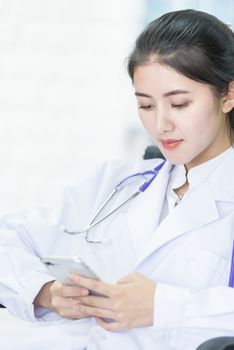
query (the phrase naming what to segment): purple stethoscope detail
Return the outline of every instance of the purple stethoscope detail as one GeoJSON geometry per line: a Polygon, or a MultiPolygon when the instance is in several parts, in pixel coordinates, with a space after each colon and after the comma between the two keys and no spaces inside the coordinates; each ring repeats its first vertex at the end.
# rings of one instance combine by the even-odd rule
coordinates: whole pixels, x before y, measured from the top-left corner
{"type": "Polygon", "coordinates": [[[229,278],[229,282],[228,286],[232,288],[234,287],[234,243],[233,241],[232,251],[231,262],[231,266],[229,278]]]}
{"type": "MultiPolygon", "coordinates": [[[[85,239],[88,243],[104,243],[101,241],[96,241],[89,239],[89,232],[92,228],[96,226],[118,210],[131,200],[138,196],[139,194],[144,192],[151,184],[157,176],[159,172],[165,163],[165,160],[156,167],[154,169],[136,173],[125,178],[116,185],[114,189],[105,201],[93,216],[88,225],[84,228],[79,229],[71,231],[64,228],[63,229],[64,232],[70,235],[74,235],[83,234],[85,239]],[[134,193],[124,201],[109,212],[101,217],[102,218],[97,219],[98,216],[103,210],[109,202],[128,182],[130,180],[140,176],[146,178],[146,179],[134,193]],[[151,176],[149,180],[147,180],[147,176],[151,176]]],[[[233,243],[232,249],[231,264],[228,287],[234,288],[234,241],[233,243]]]]}
{"type": "Polygon", "coordinates": [[[124,179],[115,187],[117,190],[118,192],[118,188],[119,188],[128,180],[138,176],[143,176],[143,177],[147,175],[154,175],[150,178],[151,179],[147,181],[139,187],[138,192],[144,192],[150,185],[157,176],[159,172],[165,163],[165,161],[164,161],[157,166],[157,167],[152,170],[149,170],[144,172],[140,172],[129,176],[124,179]]]}

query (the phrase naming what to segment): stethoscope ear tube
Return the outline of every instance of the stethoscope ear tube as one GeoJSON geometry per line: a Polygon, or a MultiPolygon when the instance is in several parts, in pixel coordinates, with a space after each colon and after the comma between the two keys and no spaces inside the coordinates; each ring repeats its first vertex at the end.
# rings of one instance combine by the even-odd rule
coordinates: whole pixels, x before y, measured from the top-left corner
{"type": "Polygon", "coordinates": [[[232,252],[231,261],[231,265],[229,278],[229,282],[228,286],[232,288],[234,287],[234,242],[233,240],[232,252]]]}

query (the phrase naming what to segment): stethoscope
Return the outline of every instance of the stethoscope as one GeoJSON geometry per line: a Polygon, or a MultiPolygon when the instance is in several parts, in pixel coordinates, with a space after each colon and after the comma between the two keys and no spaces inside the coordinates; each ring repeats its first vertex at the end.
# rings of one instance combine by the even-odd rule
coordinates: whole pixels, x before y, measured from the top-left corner
{"type": "Polygon", "coordinates": [[[95,213],[89,223],[85,228],[77,229],[73,231],[70,231],[63,227],[64,232],[70,235],[84,234],[85,241],[89,243],[94,243],[99,244],[104,242],[100,241],[91,240],[89,237],[90,230],[106,219],[139,195],[139,194],[144,192],[151,184],[157,176],[159,172],[165,163],[165,160],[153,169],[131,175],[127,177],[122,180],[116,185],[114,189],[100,207],[95,213]],[[96,219],[115,195],[119,192],[132,180],[136,179],[138,177],[144,177],[144,182],[140,185],[138,189],[125,200],[97,220],[96,219]],[[150,174],[150,179],[147,178],[150,174]]]}
{"type": "MultiPolygon", "coordinates": [[[[165,163],[165,160],[153,169],[131,175],[125,178],[117,184],[113,190],[108,197],[100,207],[95,213],[89,223],[85,228],[78,229],[73,231],[70,231],[63,227],[64,232],[70,235],[75,235],[84,234],[84,237],[87,243],[98,244],[103,243],[103,241],[97,241],[89,239],[90,230],[102,222],[121,208],[127,204],[127,203],[135,198],[141,193],[145,192],[146,190],[152,183],[165,163]],[[137,177],[143,177],[144,181],[134,193],[130,195],[127,199],[122,202],[113,209],[103,216],[96,221],[95,220],[100,214],[110,201],[118,192],[122,190],[128,181],[137,177]],[[151,176],[149,180],[146,179],[149,175],[151,176]]],[[[231,266],[228,286],[232,288],[234,287],[234,242],[233,242],[231,262],[231,266]]]]}

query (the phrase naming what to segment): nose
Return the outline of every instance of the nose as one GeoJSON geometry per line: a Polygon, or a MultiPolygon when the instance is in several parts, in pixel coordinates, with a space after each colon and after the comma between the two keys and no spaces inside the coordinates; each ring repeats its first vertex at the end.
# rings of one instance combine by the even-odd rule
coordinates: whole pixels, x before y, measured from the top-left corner
{"type": "Polygon", "coordinates": [[[161,135],[167,132],[170,132],[174,130],[174,124],[171,118],[170,113],[169,111],[162,107],[163,108],[158,108],[156,112],[155,110],[155,122],[156,130],[158,135],[161,135]]]}

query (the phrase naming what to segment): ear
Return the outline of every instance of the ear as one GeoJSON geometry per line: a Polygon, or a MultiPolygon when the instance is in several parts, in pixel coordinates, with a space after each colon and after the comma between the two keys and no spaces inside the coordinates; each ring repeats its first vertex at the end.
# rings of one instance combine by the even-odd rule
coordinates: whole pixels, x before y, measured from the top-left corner
{"type": "Polygon", "coordinates": [[[230,82],[228,91],[226,95],[225,95],[223,99],[222,112],[226,114],[227,113],[231,111],[234,107],[234,81],[230,82]]]}

